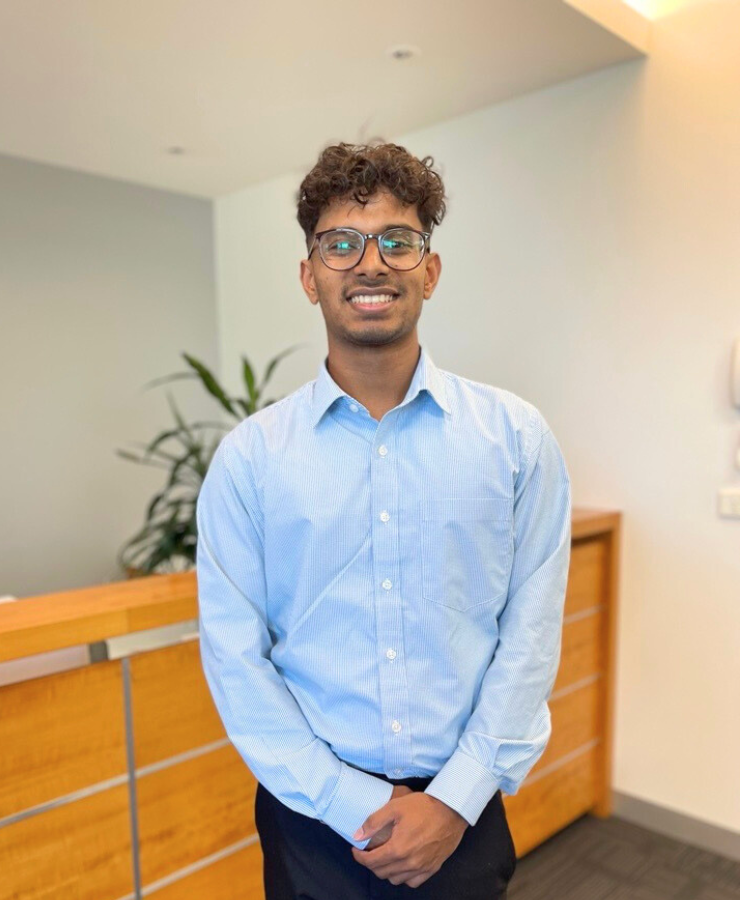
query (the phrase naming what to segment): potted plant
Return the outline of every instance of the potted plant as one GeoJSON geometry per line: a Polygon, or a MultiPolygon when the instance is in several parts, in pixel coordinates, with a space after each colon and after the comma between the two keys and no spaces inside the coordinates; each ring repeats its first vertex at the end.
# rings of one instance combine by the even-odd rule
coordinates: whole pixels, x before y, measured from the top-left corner
{"type": "MultiPolygon", "coordinates": [[[[160,468],[167,472],[166,484],[152,499],[147,507],[144,526],[119,550],[117,560],[129,577],[166,572],[185,571],[194,567],[197,541],[196,510],[197,498],[212,457],[225,432],[234,424],[217,421],[200,421],[187,424],[169,391],[167,397],[174,420],[174,427],[164,430],[148,443],[132,442],[144,449],[139,455],[127,450],[116,450],[119,456],[135,463],[160,468]]],[[[190,369],[147,383],[145,389],[180,379],[199,379],[206,390],[218,403],[220,408],[238,422],[282,398],[262,400],[263,392],[279,361],[301,345],[293,345],[268,362],[262,381],[258,383],[253,369],[246,356],[242,356],[242,375],[246,391],[246,397],[230,397],[206,366],[186,352],[182,354],[190,369]]]]}

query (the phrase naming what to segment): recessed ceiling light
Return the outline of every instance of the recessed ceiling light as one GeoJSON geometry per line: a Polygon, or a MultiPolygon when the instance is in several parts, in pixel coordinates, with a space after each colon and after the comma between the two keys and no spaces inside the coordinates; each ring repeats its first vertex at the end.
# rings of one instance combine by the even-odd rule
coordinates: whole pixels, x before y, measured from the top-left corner
{"type": "Polygon", "coordinates": [[[416,46],[407,44],[400,44],[391,47],[386,50],[387,55],[396,60],[405,60],[410,58],[419,56],[421,52],[420,48],[416,46]]]}

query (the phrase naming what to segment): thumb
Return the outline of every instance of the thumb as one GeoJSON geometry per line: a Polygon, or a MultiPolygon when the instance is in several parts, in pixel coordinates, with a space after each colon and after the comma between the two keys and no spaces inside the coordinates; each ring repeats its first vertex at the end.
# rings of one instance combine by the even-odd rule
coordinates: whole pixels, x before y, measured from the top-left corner
{"type": "Polygon", "coordinates": [[[357,830],[353,836],[354,840],[359,840],[371,837],[387,825],[395,822],[395,812],[391,807],[389,802],[367,818],[361,827],[357,830]]]}

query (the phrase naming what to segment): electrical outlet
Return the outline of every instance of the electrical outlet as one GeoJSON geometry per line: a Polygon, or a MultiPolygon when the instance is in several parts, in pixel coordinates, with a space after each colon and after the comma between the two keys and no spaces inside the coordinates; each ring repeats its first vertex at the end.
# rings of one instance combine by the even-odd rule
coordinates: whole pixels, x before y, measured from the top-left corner
{"type": "Polygon", "coordinates": [[[740,519],[740,487],[727,487],[721,489],[718,493],[718,512],[721,517],[734,518],[740,519]]]}

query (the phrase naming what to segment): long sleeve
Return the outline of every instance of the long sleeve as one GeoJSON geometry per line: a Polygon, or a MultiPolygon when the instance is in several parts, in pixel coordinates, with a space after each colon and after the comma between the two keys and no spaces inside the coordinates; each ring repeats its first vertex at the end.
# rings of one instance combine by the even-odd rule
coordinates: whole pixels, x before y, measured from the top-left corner
{"type": "Polygon", "coordinates": [[[487,803],[499,788],[513,795],[546,748],[552,730],[548,702],[560,662],[563,612],[570,553],[571,529],[571,498],[570,481],[559,446],[540,413],[535,411],[527,444],[526,461],[519,474],[514,493],[514,556],[507,600],[499,619],[499,643],[483,678],[479,696],[455,751],[427,788],[427,792],[448,804],[474,826],[487,803]]]}
{"type": "Polygon", "coordinates": [[[271,661],[271,642],[266,609],[267,592],[264,565],[264,527],[249,464],[225,437],[215,453],[199,495],[196,512],[198,529],[197,570],[201,659],[206,679],[228,737],[259,782],[289,808],[326,823],[355,847],[363,849],[368,841],[355,841],[352,836],[367,817],[390,800],[392,786],[345,763],[334,754],[327,743],[316,737],[292,694],[271,661]]]}

